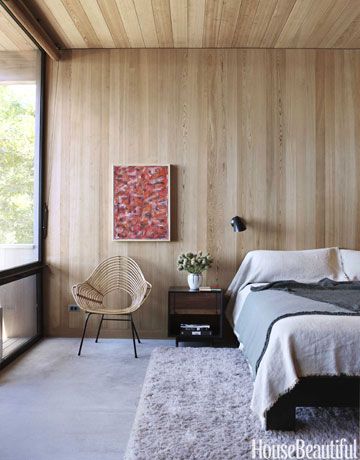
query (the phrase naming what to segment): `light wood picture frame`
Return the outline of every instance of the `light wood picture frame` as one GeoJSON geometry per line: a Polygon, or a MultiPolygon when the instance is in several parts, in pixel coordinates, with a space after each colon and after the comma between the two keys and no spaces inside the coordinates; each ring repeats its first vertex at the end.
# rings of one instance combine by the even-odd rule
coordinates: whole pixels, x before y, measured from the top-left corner
{"type": "Polygon", "coordinates": [[[171,238],[171,209],[170,204],[171,168],[169,164],[163,165],[153,164],[149,165],[137,164],[128,164],[124,165],[113,165],[112,172],[112,188],[113,192],[112,201],[112,237],[113,241],[139,242],[146,241],[156,242],[161,241],[169,242],[171,238]]]}

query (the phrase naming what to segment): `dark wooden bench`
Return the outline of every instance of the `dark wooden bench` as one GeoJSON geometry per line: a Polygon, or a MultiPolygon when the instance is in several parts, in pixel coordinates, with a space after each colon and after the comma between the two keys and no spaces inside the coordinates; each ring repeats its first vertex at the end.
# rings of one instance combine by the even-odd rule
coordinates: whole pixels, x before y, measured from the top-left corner
{"type": "Polygon", "coordinates": [[[300,379],[299,383],[288,393],[282,396],[266,414],[266,430],[295,430],[296,420],[296,407],[359,407],[360,403],[360,377],[353,377],[342,376],[338,377],[308,377],[300,379]]]}

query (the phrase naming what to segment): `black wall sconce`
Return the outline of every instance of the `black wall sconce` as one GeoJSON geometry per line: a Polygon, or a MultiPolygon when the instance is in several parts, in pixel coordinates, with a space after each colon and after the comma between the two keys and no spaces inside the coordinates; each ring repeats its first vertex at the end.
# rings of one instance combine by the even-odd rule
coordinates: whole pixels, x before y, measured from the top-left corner
{"type": "Polygon", "coordinates": [[[246,230],[246,224],[244,220],[238,216],[236,216],[232,218],[230,223],[235,233],[236,232],[241,232],[246,230]]]}

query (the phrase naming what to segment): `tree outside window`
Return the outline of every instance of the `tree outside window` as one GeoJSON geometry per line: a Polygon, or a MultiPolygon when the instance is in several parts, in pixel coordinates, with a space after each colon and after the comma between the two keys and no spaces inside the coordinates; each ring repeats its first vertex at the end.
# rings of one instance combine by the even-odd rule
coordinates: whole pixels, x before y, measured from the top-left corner
{"type": "Polygon", "coordinates": [[[32,84],[0,84],[0,244],[34,244],[34,172],[36,85],[32,84]]]}

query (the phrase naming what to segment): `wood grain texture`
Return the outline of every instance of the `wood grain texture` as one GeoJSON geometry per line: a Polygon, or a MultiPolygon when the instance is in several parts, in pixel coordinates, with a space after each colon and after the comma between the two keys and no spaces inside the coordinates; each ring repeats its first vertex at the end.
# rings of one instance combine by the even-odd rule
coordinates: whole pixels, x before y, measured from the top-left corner
{"type": "MultiPolygon", "coordinates": [[[[70,292],[71,285],[84,279],[102,259],[115,255],[127,255],[137,260],[153,288],[149,301],[137,312],[136,319],[142,335],[148,337],[164,337],[166,333],[168,286],[186,284],[185,276],[176,271],[176,258],[181,251],[201,249],[210,251],[216,261],[203,282],[226,288],[246,251],[257,249],[301,249],[336,245],[360,249],[360,210],[358,204],[360,189],[360,94],[358,88],[360,73],[360,51],[268,50],[91,50],[64,52],[64,59],[59,63],[48,62],[46,161],[46,199],[50,210],[46,257],[50,269],[46,276],[46,316],[47,332],[52,335],[79,335],[83,322],[81,313],[68,313],[67,305],[73,302],[70,292]],[[173,193],[176,236],[171,243],[121,243],[111,241],[111,165],[132,163],[172,163],[177,186],[173,193]],[[249,230],[240,234],[233,233],[229,224],[231,217],[238,214],[246,219],[249,230]]],[[[130,336],[126,326],[108,322],[104,330],[106,336],[130,336]]]]}
{"type": "Polygon", "coordinates": [[[158,40],[157,36],[155,23],[151,1],[147,0],[133,0],[143,40],[146,48],[158,48],[158,40]]]}
{"type": "MultiPolygon", "coordinates": [[[[59,50],[45,30],[32,14],[32,10],[27,7],[21,0],[16,1],[12,0],[7,0],[0,3],[0,15],[6,16],[8,12],[13,19],[9,22],[15,22],[15,29],[18,29],[19,35],[23,35],[30,43],[32,40],[42,49],[43,49],[48,56],[55,60],[60,60],[60,52],[59,50]],[[31,37],[31,41],[28,37],[31,37]]],[[[17,45],[19,50],[25,50],[18,46],[20,45],[17,45]]],[[[12,27],[7,33],[11,34],[12,27]]],[[[5,26],[5,33],[6,31],[6,24],[5,26]]]]}
{"type": "Polygon", "coordinates": [[[188,0],[170,0],[170,9],[171,15],[172,31],[174,43],[174,48],[186,48],[188,44],[188,0]]]}
{"type": "MultiPolygon", "coordinates": [[[[158,46],[165,48],[174,48],[174,38],[172,26],[170,4],[170,0],[151,0],[153,12],[154,20],[158,41],[158,46]]],[[[179,27],[177,27],[176,31],[179,32],[179,27]]],[[[177,41],[179,38],[177,35],[176,37],[177,41]]]]}
{"type": "Polygon", "coordinates": [[[124,26],[125,32],[129,40],[130,47],[135,48],[144,48],[144,41],[138,18],[136,9],[133,0],[116,0],[118,10],[119,10],[124,26]]]}
{"type": "Polygon", "coordinates": [[[80,0],[80,4],[84,12],[85,11],[88,18],[90,17],[92,23],[96,24],[96,34],[102,48],[115,48],[115,42],[112,36],[105,20],[105,17],[101,10],[99,5],[96,1],[90,2],[84,0],[80,0]]]}
{"type": "Polygon", "coordinates": [[[22,0],[35,12],[38,19],[56,43],[61,43],[63,48],[141,48],[145,47],[190,48],[257,48],[360,48],[360,2],[356,0],[185,0],[22,0]]]}
{"type": "Polygon", "coordinates": [[[0,51],[26,51],[38,49],[32,41],[21,29],[5,10],[0,6],[0,51]]]}
{"type": "MultiPolygon", "coordinates": [[[[37,20],[47,31],[52,38],[55,44],[60,48],[82,48],[86,46],[82,36],[64,5],[62,0],[42,0],[42,2],[38,4],[34,2],[31,2],[31,8],[34,16],[37,20]]],[[[105,17],[105,14],[101,14],[105,17]]],[[[25,2],[28,6],[30,5],[25,2]]]]}

